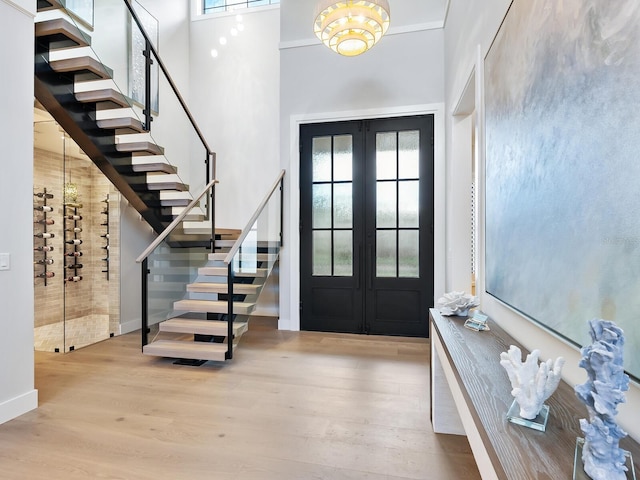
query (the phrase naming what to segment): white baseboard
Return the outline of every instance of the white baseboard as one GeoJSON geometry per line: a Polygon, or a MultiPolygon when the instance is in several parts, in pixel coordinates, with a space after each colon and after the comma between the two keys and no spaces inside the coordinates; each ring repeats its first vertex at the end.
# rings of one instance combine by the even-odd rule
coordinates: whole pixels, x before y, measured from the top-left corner
{"type": "Polygon", "coordinates": [[[37,408],[38,406],[38,391],[34,389],[17,397],[10,399],[0,404],[0,424],[4,423],[37,408]]]}

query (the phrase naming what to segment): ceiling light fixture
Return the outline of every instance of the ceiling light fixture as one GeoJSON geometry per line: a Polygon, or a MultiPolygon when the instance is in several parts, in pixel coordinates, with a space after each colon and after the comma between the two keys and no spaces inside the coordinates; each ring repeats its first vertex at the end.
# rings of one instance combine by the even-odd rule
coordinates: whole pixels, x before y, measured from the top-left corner
{"type": "Polygon", "coordinates": [[[314,27],[315,34],[327,47],[344,56],[355,56],[363,53],[375,45],[386,32],[390,22],[390,10],[387,0],[375,0],[371,1],[363,0],[320,0],[316,12],[314,27]]]}

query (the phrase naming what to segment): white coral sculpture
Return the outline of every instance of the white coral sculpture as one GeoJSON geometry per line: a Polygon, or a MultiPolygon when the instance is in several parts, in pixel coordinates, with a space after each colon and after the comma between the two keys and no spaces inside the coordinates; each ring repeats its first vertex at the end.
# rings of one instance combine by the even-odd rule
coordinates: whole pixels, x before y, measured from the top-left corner
{"type": "Polygon", "coordinates": [[[540,412],[546,399],[550,397],[557,387],[561,379],[561,371],[565,361],[563,357],[558,357],[555,362],[550,359],[542,363],[538,363],[540,352],[535,350],[528,354],[524,362],[521,361],[522,355],[520,348],[511,345],[508,351],[500,354],[500,363],[506,370],[512,386],[512,394],[520,407],[520,417],[531,420],[535,418],[540,412]]]}
{"type": "Polygon", "coordinates": [[[451,315],[466,316],[470,308],[477,307],[479,304],[479,298],[466,293],[453,291],[454,292],[445,293],[443,297],[439,298],[437,304],[441,314],[447,316],[451,315]]]}

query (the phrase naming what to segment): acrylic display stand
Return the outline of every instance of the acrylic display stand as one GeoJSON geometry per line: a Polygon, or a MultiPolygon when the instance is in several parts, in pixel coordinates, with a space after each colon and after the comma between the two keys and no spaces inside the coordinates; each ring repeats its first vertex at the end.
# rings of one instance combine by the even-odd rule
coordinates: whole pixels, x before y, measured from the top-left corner
{"type": "MultiPolygon", "coordinates": [[[[574,454],[573,480],[591,480],[591,477],[586,474],[583,469],[582,452],[584,442],[584,438],[579,437],[576,439],[575,456],[574,454]]],[[[632,454],[625,450],[625,465],[627,468],[626,476],[627,480],[637,480],[632,454]]]]}
{"type": "Polygon", "coordinates": [[[519,416],[520,407],[516,400],[514,400],[507,413],[507,418],[509,422],[539,431],[545,432],[549,415],[549,406],[545,404],[543,405],[539,414],[533,419],[526,419],[519,416]]]}

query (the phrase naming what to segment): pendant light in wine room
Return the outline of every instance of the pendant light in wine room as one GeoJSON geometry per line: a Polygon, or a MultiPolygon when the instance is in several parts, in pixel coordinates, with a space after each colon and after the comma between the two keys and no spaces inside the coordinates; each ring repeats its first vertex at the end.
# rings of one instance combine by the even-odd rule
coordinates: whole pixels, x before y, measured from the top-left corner
{"type": "Polygon", "coordinates": [[[314,33],[325,45],[338,54],[345,56],[356,56],[366,52],[376,44],[388,30],[390,22],[390,8],[387,0],[320,0],[317,5],[314,26],[314,33]]]}

